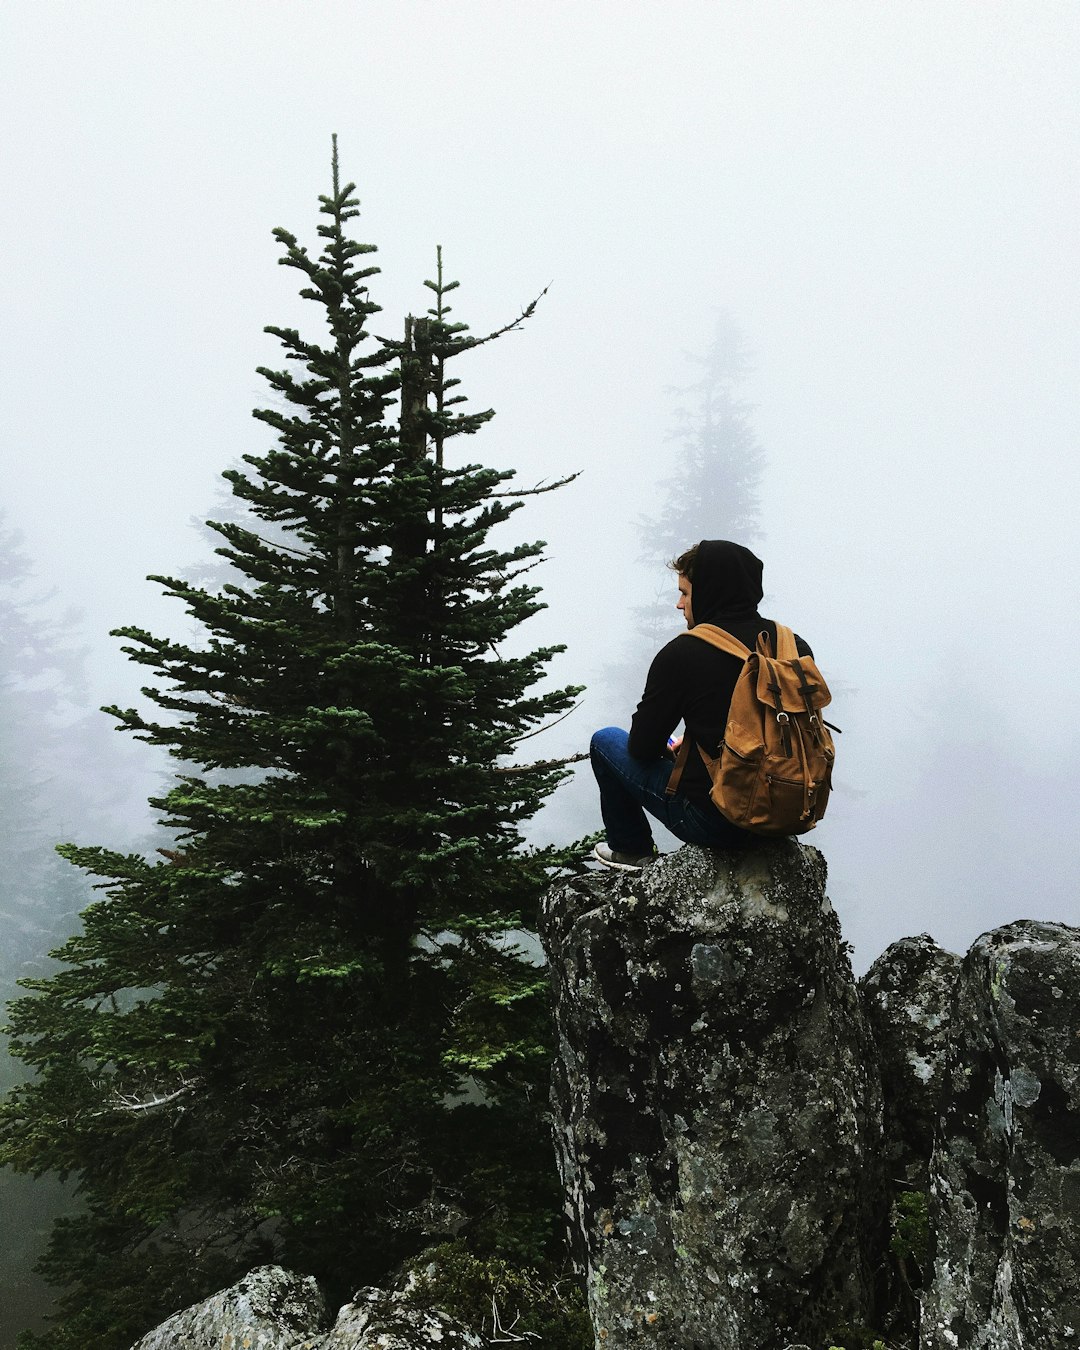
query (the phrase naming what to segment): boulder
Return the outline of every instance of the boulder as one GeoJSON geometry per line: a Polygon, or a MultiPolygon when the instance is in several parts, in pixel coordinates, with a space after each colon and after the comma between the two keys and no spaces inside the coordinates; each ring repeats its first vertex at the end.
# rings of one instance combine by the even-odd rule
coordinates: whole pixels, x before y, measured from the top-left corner
{"type": "Polygon", "coordinates": [[[294,1274],[276,1266],[263,1266],[252,1271],[233,1286],[215,1294],[194,1307],[178,1312],[137,1342],[131,1350],[224,1350],[239,1346],[255,1350],[312,1350],[323,1345],[323,1332],[328,1321],[325,1303],[314,1279],[294,1274]]]}
{"type": "Polygon", "coordinates": [[[1080,929],[1022,920],[990,932],[977,941],[963,961],[958,983],[942,1117],[931,1165],[932,1283],[923,1299],[920,1350],[1059,1350],[1080,1345],[1080,996],[1080,929]]]}
{"type": "Polygon", "coordinates": [[[365,1288],[341,1309],[331,1330],[325,1331],[328,1320],[325,1304],[313,1278],[294,1274],[273,1265],[254,1269],[237,1284],[168,1319],[136,1344],[131,1350],[431,1350],[480,1350],[486,1343],[441,1312],[415,1306],[405,1293],[365,1288]]]}
{"type": "Polygon", "coordinates": [[[948,1052],[952,1005],[961,957],[940,948],[927,934],[894,942],[873,964],[858,986],[877,1052],[882,1084],[884,1133],[883,1162],[890,1193],[896,1244],[882,1264],[878,1303],[878,1324],[908,1344],[919,1322],[919,1292],[927,1275],[926,1222],[930,1158],[938,1120],[948,1052]]]}
{"type": "Polygon", "coordinates": [[[404,1293],[368,1288],[357,1293],[352,1302],[342,1308],[331,1332],[318,1343],[319,1350],[436,1350],[482,1350],[487,1341],[467,1330],[443,1313],[411,1304],[404,1293]]]}
{"type": "Polygon", "coordinates": [[[949,1041],[950,1016],[961,957],[938,946],[928,934],[895,941],[874,963],[858,985],[875,1045],[882,1078],[885,1164],[890,1179],[926,1192],[929,1182],[929,1164],[939,1112],[949,1041]]]}
{"type": "Polygon", "coordinates": [[[597,1346],[612,1350],[648,1345],[666,1350],[772,1350],[794,1342],[818,1343],[843,1324],[872,1323],[870,1253],[881,1249],[880,1093],[873,1051],[835,913],[825,895],[825,864],[818,851],[784,839],[735,855],[686,846],[637,874],[604,873],[555,886],[544,901],[540,932],[550,961],[557,1035],[553,1098],[556,1143],[571,1227],[584,1271],[597,1346]]]}

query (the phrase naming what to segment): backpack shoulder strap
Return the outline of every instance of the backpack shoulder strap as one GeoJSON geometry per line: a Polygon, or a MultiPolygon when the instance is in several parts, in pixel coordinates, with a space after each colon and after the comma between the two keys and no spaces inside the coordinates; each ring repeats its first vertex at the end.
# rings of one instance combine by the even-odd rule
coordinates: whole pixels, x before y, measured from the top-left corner
{"type": "Polygon", "coordinates": [[[669,798],[673,797],[678,787],[689,756],[691,742],[689,736],[684,736],[682,743],[676,757],[675,764],[665,789],[665,796],[669,798]]]}
{"type": "Polygon", "coordinates": [[[712,624],[702,623],[691,629],[686,630],[686,635],[698,638],[707,642],[713,646],[745,661],[751,654],[750,649],[728,632],[712,624]]]}
{"type": "Polygon", "coordinates": [[[776,659],[780,661],[790,661],[798,658],[799,654],[793,631],[789,628],[778,623],[776,625],[777,646],[776,659]]]}
{"type": "MultiPolygon", "coordinates": [[[[714,625],[703,623],[685,631],[684,635],[696,637],[723,651],[744,661],[752,655],[750,649],[728,632],[714,625]]],[[[690,753],[691,741],[690,735],[685,735],[665,791],[666,797],[672,797],[677,790],[690,753]]],[[[707,765],[711,762],[699,745],[698,750],[707,765]]]]}

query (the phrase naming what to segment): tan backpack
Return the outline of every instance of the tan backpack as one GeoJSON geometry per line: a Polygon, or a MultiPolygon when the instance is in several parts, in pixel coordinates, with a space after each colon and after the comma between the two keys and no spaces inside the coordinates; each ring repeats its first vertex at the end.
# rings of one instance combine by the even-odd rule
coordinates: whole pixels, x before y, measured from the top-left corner
{"type": "MultiPolygon", "coordinates": [[[[830,790],[834,751],[832,737],[819,711],[831,702],[831,695],[812,657],[799,655],[792,629],[776,624],[777,654],[774,659],[768,634],[762,631],[753,652],[728,632],[703,622],[686,633],[745,660],[732,697],[723,742],[716,760],[697,747],[712,780],[711,801],[728,820],[746,831],[766,835],[794,835],[809,832],[824,815],[830,790]]],[[[667,788],[667,795],[674,795],[689,755],[691,740],[685,737],[667,788]]]]}

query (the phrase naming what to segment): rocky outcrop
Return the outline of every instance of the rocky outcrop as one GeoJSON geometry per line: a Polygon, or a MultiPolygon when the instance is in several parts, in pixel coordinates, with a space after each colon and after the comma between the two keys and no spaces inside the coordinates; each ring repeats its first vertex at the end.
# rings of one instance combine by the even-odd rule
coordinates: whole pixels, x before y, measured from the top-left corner
{"type": "Polygon", "coordinates": [[[951,1032],[952,1046],[942,1102],[943,1111],[931,1165],[932,1284],[924,1300],[920,1344],[923,1350],[1057,1350],[1080,1345],[1080,996],[1080,930],[1024,920],[990,932],[975,943],[961,966],[951,1032]]]}
{"type": "MultiPolygon", "coordinates": [[[[884,1327],[888,1344],[941,1350],[1080,1350],[1080,929],[1023,921],[981,936],[962,961],[924,935],[894,943],[870,969],[857,994],[817,851],[779,840],[738,856],[685,847],[638,874],[596,874],[558,885],[544,901],[542,935],[550,962],[558,1038],[553,1093],[557,1153],[599,1350],[802,1350],[854,1343],[844,1327],[884,1327]],[[890,1185],[894,1217],[929,1188],[930,1252],[925,1252],[925,1209],[918,1242],[898,1229],[890,1252],[890,1185]]],[[[423,1283],[406,1271],[395,1290],[363,1289],[331,1321],[314,1281],[267,1266],[146,1335],[132,1350],[476,1350],[490,1342],[424,1305],[423,1283]]]]}
{"type": "Polygon", "coordinates": [[[289,1273],[274,1265],[255,1269],[235,1285],[171,1317],[136,1343],[132,1350],[219,1350],[226,1346],[250,1346],[254,1350],[311,1350],[324,1344],[324,1332],[328,1321],[325,1303],[314,1279],[289,1273]]]}
{"type": "Polygon", "coordinates": [[[325,1330],[328,1321],[325,1304],[314,1280],[269,1265],[259,1268],[234,1285],[194,1307],[174,1315],[138,1342],[131,1350],[259,1350],[428,1350],[436,1345],[442,1350],[481,1350],[485,1342],[442,1313],[415,1306],[405,1293],[370,1288],[361,1290],[340,1311],[330,1331],[325,1330]]]}
{"type": "Polygon", "coordinates": [[[556,1142],[571,1222],[584,1266],[597,1345],[612,1350],[648,1345],[666,1350],[773,1350],[790,1342],[819,1341],[841,1324],[871,1320],[870,1254],[880,1249],[880,1100],[873,1054],[835,914],[824,893],[825,865],[818,852],[792,841],[776,841],[740,855],[684,847],[638,874],[591,876],[557,886],[545,900],[541,932],[551,965],[558,1039],[554,1088],[556,1142]]]}
{"type": "Polygon", "coordinates": [[[939,947],[928,934],[896,941],[877,959],[860,982],[860,992],[877,1051],[883,1091],[884,1161],[889,1178],[924,1192],[928,1186],[928,1170],[945,1076],[952,1005],[961,958],[939,947]]]}

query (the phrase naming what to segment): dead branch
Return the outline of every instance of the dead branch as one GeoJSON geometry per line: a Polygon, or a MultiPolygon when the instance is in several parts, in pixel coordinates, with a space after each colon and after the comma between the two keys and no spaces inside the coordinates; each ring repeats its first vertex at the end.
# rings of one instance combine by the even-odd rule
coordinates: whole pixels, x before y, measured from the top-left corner
{"type": "Polygon", "coordinates": [[[526,739],[528,739],[549,729],[557,725],[569,716],[581,706],[581,700],[575,703],[563,714],[554,720],[512,739],[514,744],[526,739]]]}
{"type": "Polygon", "coordinates": [[[514,1330],[520,1320],[521,1312],[517,1313],[509,1327],[503,1327],[495,1296],[493,1293],[491,1300],[492,1310],[492,1330],[491,1339],[492,1343],[499,1343],[522,1342],[529,1338],[540,1340],[540,1334],[533,1331],[525,1331],[516,1334],[514,1330]]]}
{"type": "Polygon", "coordinates": [[[522,490],[490,493],[490,497],[503,498],[520,498],[532,495],[538,495],[556,490],[573,482],[580,476],[582,471],[578,471],[572,474],[550,483],[543,480],[532,488],[522,490]]]}
{"type": "Polygon", "coordinates": [[[182,1097],[191,1093],[197,1085],[196,1081],[183,1083],[178,1089],[163,1095],[157,1095],[142,1100],[117,1094],[110,1099],[109,1104],[111,1108],[133,1113],[155,1109],[172,1103],[182,1097]]]}

